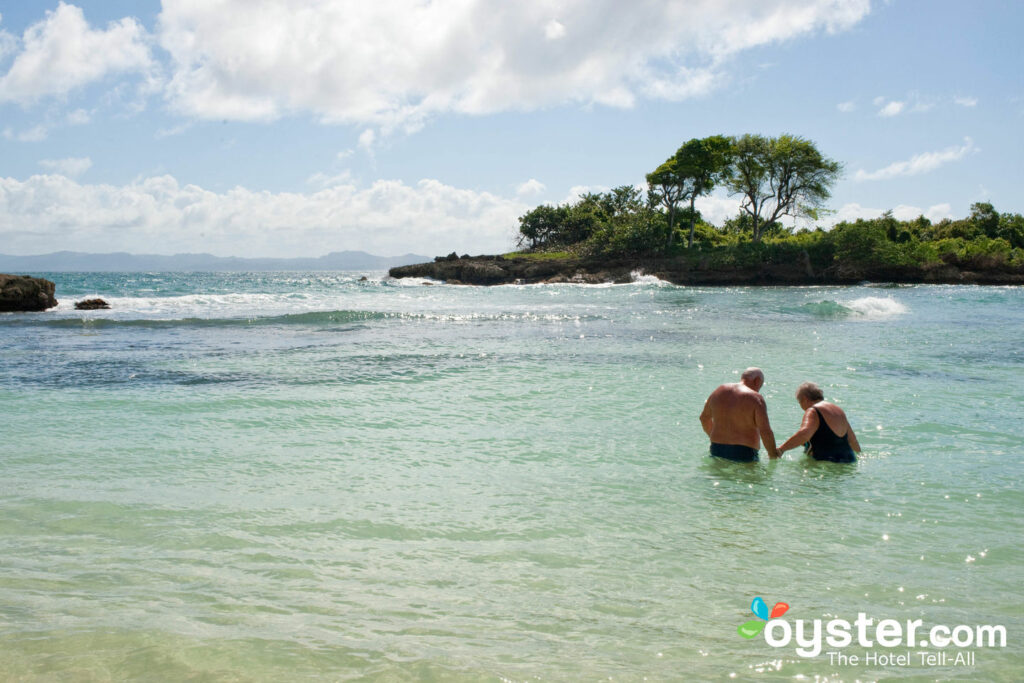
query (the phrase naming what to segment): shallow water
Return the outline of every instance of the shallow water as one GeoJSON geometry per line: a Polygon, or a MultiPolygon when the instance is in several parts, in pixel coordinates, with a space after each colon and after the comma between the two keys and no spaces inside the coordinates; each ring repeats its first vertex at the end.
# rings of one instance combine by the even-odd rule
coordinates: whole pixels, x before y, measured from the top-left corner
{"type": "MultiPolygon", "coordinates": [[[[1024,672],[1021,427],[1024,368],[1024,289],[979,287],[683,288],[648,279],[622,286],[449,287],[355,273],[137,274],[54,274],[61,306],[44,314],[0,314],[0,412],[3,433],[0,532],[0,670],[6,679],[398,680],[673,679],[893,678],[1018,680],[1024,672]],[[865,452],[856,466],[808,463],[799,453],[751,466],[711,462],[697,416],[710,389],[754,363],[765,369],[769,413],[780,441],[797,429],[801,414],[792,392],[810,378],[848,412],[865,452]],[[737,635],[755,596],[791,605],[785,619],[922,619],[925,625],[1005,625],[1007,647],[949,647],[946,665],[924,665],[913,647],[910,666],[833,664],[825,652],[810,658],[737,635]],[[71,301],[96,295],[111,301],[111,311],[75,312],[71,301]],[[971,666],[951,663],[957,651],[975,652],[971,666]]],[[[907,652],[853,645],[843,654],[907,652]]]]}

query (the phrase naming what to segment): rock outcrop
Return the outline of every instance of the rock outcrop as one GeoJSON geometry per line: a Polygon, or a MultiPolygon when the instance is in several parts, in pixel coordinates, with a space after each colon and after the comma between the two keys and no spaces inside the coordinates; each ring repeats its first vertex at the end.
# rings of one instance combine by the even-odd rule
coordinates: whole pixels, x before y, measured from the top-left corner
{"type": "Polygon", "coordinates": [[[27,276],[0,274],[0,312],[37,311],[42,311],[56,306],[58,302],[55,298],[55,284],[48,280],[27,276]]]}
{"type": "Polygon", "coordinates": [[[454,253],[431,262],[393,268],[388,272],[394,278],[415,277],[443,281],[449,284],[474,285],[560,283],[596,284],[601,283],[629,283],[639,272],[679,285],[831,285],[854,284],[865,281],[903,283],[1024,285],[1024,269],[994,269],[983,271],[970,271],[946,264],[899,267],[852,267],[841,264],[815,270],[805,252],[791,263],[770,263],[712,267],[706,261],[681,258],[624,258],[612,259],[574,258],[538,258],[527,256],[491,256],[459,257],[454,253]]]}
{"type": "Polygon", "coordinates": [[[76,310],[89,310],[110,309],[110,304],[101,298],[94,298],[76,302],[74,306],[76,310]]]}

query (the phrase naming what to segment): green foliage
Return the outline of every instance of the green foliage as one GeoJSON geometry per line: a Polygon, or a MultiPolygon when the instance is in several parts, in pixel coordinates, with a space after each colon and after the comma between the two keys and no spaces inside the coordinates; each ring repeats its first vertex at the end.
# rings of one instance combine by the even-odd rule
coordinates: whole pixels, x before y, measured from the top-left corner
{"type": "Polygon", "coordinates": [[[1024,217],[1020,214],[1002,214],[999,218],[996,236],[1007,241],[1013,248],[1019,250],[1024,249],[1024,217]]]}
{"type": "Polygon", "coordinates": [[[835,257],[838,261],[851,263],[862,264],[872,263],[876,261],[887,241],[887,231],[882,218],[871,221],[860,219],[853,223],[843,222],[834,227],[830,235],[835,251],[835,257]]]}
{"type": "Polygon", "coordinates": [[[572,203],[557,206],[541,205],[520,217],[519,245],[529,258],[562,258],[574,255],[672,257],[713,268],[755,267],[762,264],[808,263],[816,272],[838,264],[865,269],[891,267],[934,267],[946,263],[969,269],[1024,268],[1024,215],[998,213],[990,203],[974,203],[967,218],[933,223],[923,216],[901,222],[890,211],[875,219],[839,223],[831,231],[802,229],[794,234],[781,223],[783,216],[816,218],[822,214],[832,186],[842,170],[840,164],[822,155],[811,141],[788,134],[773,138],[746,134],[738,138],[718,136],[690,140],[647,176],[647,194],[632,186],[621,186],[604,193],[587,193],[572,203]],[[741,212],[718,227],[705,222],[695,206],[695,199],[721,183],[742,197],[741,212]]]}
{"type": "Polygon", "coordinates": [[[562,230],[568,214],[568,208],[563,206],[556,207],[541,205],[519,218],[520,226],[519,246],[528,246],[532,249],[549,245],[562,243],[561,236],[562,230]]]}
{"type": "Polygon", "coordinates": [[[823,155],[812,142],[803,138],[786,134],[773,138],[749,134],[733,140],[730,172],[727,185],[731,192],[742,197],[741,210],[751,218],[752,240],[757,243],[765,236],[763,227],[775,225],[784,216],[817,219],[825,202],[830,196],[831,187],[840,176],[842,168],[841,164],[823,155]]]}
{"type": "Polygon", "coordinates": [[[565,251],[550,251],[548,252],[511,252],[503,255],[504,258],[520,258],[532,261],[542,261],[567,259],[574,256],[573,252],[565,251]]]}
{"type": "Polygon", "coordinates": [[[696,222],[695,213],[695,199],[712,191],[730,173],[732,143],[731,139],[720,135],[700,139],[694,138],[685,143],[673,155],[646,177],[648,184],[648,203],[652,206],[664,206],[667,211],[667,221],[668,227],[666,249],[671,251],[675,236],[675,221],[679,204],[689,202],[689,220],[688,247],[692,247],[695,237],[696,222]]]}
{"type": "Polygon", "coordinates": [[[590,246],[592,253],[607,256],[619,256],[628,255],[632,256],[658,254],[663,251],[668,231],[668,224],[665,214],[649,209],[643,209],[635,214],[620,216],[612,220],[595,237],[590,246]]]}

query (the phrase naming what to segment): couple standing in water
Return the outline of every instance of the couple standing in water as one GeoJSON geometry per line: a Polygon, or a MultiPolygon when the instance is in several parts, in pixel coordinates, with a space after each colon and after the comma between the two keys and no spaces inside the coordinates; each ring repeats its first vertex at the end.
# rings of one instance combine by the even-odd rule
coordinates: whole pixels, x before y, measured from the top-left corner
{"type": "Polygon", "coordinates": [[[860,446],[843,410],[834,404],[826,401],[820,388],[812,382],[801,383],[796,394],[796,399],[805,412],[801,425],[797,432],[778,447],[768,419],[765,400],[758,392],[764,383],[764,373],[758,368],[748,368],[741,376],[741,382],[724,384],[715,389],[707,399],[700,417],[701,425],[711,440],[710,451],[711,456],[739,462],[754,462],[758,460],[758,449],[762,440],[770,458],[780,458],[782,453],[803,444],[807,453],[816,460],[844,463],[856,462],[855,452],[860,452],[860,446]]]}

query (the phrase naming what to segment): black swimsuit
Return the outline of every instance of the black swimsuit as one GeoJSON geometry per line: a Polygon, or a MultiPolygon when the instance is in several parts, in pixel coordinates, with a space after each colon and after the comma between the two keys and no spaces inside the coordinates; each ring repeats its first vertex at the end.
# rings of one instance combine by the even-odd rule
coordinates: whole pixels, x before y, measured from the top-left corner
{"type": "Polygon", "coordinates": [[[806,445],[804,450],[816,460],[840,463],[852,463],[856,461],[856,457],[849,443],[848,434],[839,437],[828,425],[819,410],[815,407],[814,409],[819,419],[819,426],[806,445]]]}

